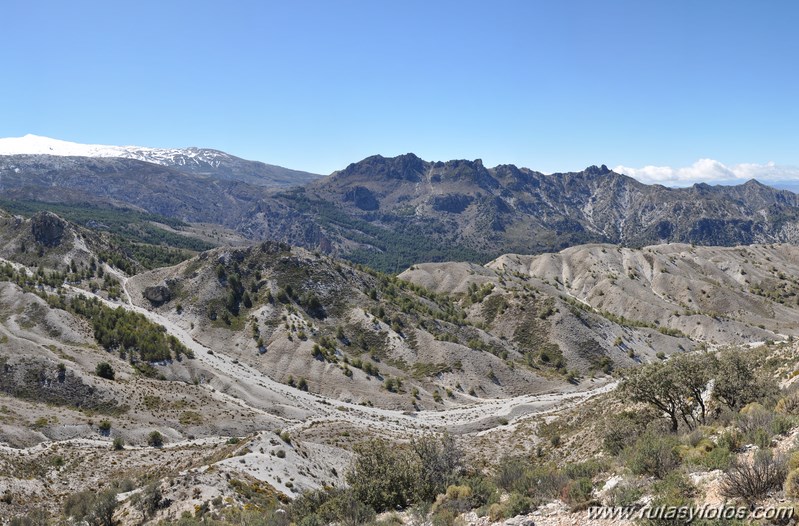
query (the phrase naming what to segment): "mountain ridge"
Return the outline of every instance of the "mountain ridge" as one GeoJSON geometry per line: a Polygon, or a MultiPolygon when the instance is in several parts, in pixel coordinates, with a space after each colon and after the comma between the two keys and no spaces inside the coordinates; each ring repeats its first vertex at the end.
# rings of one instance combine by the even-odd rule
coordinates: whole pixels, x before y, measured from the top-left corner
{"type": "Polygon", "coordinates": [[[290,243],[316,248],[333,247],[336,253],[387,270],[422,261],[443,261],[424,252],[433,245],[447,247],[449,258],[484,262],[508,252],[536,254],[586,243],[616,243],[633,247],[668,242],[682,242],[709,245],[730,245],[799,240],[799,196],[789,191],[774,189],[755,181],[736,186],[695,185],[684,189],[645,184],[602,166],[591,166],[580,172],[546,174],[512,164],[486,168],[480,160],[424,161],[412,153],[394,157],[372,156],[296,190],[275,194],[269,202],[259,202],[256,220],[248,222],[252,232],[260,231],[259,222],[268,222],[270,234],[290,243]],[[304,238],[296,236],[298,231],[313,233],[304,238]]]}
{"type": "Polygon", "coordinates": [[[234,230],[251,241],[274,240],[341,257],[388,272],[398,272],[414,263],[456,260],[485,263],[505,253],[539,254],[587,243],[608,243],[634,247],[671,242],[725,245],[799,241],[799,196],[787,190],[778,190],[753,180],[737,186],[696,185],[684,188],[647,185],[599,164],[577,172],[547,174],[505,163],[488,169],[481,160],[426,161],[411,153],[395,157],[371,156],[334,173],[299,186],[289,186],[274,179],[270,188],[263,179],[253,182],[232,167],[210,173],[196,167],[160,165],[134,159],[41,155],[0,156],[0,185],[6,198],[77,204],[83,202],[135,209],[188,222],[215,223],[234,230]]]}
{"type": "Polygon", "coordinates": [[[321,176],[317,174],[286,168],[257,161],[247,160],[216,149],[195,147],[177,148],[159,148],[136,146],[121,146],[78,143],[29,134],[19,138],[0,138],[0,156],[35,155],[44,155],[64,157],[115,158],[136,160],[173,168],[188,173],[212,175],[224,180],[238,180],[261,186],[288,186],[305,183],[321,176]]]}

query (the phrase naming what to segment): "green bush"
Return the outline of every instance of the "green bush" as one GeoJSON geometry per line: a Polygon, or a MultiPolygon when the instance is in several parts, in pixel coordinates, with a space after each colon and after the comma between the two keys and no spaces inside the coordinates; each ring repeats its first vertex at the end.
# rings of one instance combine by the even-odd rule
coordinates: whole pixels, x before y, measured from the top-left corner
{"type": "Polygon", "coordinates": [[[48,515],[44,510],[40,509],[37,510],[33,510],[25,515],[13,517],[8,523],[8,526],[46,526],[50,523],[48,515]]]}
{"type": "Polygon", "coordinates": [[[323,520],[323,524],[339,523],[343,526],[352,526],[371,523],[375,517],[375,511],[365,503],[356,497],[352,491],[340,491],[332,494],[332,497],[328,499],[319,507],[318,512],[319,517],[323,520]]]}
{"type": "Polygon", "coordinates": [[[726,470],[732,462],[733,456],[730,450],[726,447],[718,445],[704,455],[693,460],[693,463],[703,467],[708,470],[726,470]]]}
{"type": "Polygon", "coordinates": [[[528,513],[533,509],[535,504],[532,499],[524,495],[515,492],[510,494],[508,500],[502,505],[505,509],[505,517],[514,517],[519,515],[528,513]]]}
{"type": "Polygon", "coordinates": [[[64,516],[75,521],[84,522],[92,526],[114,526],[113,514],[117,506],[116,493],[111,490],[99,492],[88,490],[73,494],[67,497],[64,503],[64,516]]]}
{"type": "Polygon", "coordinates": [[[519,515],[529,513],[535,506],[535,502],[529,497],[517,492],[511,492],[507,500],[501,503],[494,503],[488,506],[487,514],[491,522],[496,522],[519,515]]]}
{"type": "Polygon", "coordinates": [[[787,435],[795,426],[795,418],[781,414],[777,414],[772,421],[771,426],[771,431],[776,435],[787,435]]]}
{"type": "Polygon", "coordinates": [[[603,439],[603,449],[613,456],[617,456],[627,447],[634,444],[639,435],[643,433],[646,427],[646,421],[640,417],[648,415],[643,415],[639,412],[628,412],[612,416],[607,421],[606,430],[603,439]]]}
{"type": "Polygon", "coordinates": [[[110,421],[106,419],[103,419],[98,425],[98,429],[100,433],[107,436],[110,432],[112,426],[110,421]]]}
{"type": "Polygon", "coordinates": [[[110,380],[115,380],[115,371],[109,363],[105,362],[101,362],[96,365],[95,372],[96,375],[102,378],[110,380]]]}
{"type": "Polygon", "coordinates": [[[563,500],[574,509],[582,509],[591,502],[593,490],[593,484],[590,478],[582,477],[570,481],[564,489],[562,495],[563,500]]]}
{"type": "Polygon", "coordinates": [[[752,351],[728,350],[719,353],[717,361],[718,367],[714,374],[715,380],[712,396],[734,410],[739,409],[752,402],[764,399],[776,393],[776,388],[770,380],[757,374],[757,360],[752,351]]]}
{"type": "Polygon", "coordinates": [[[135,496],[134,501],[145,516],[146,517],[152,516],[158,509],[160,509],[164,501],[159,482],[155,482],[148,485],[139,493],[135,496]]]}
{"type": "Polygon", "coordinates": [[[347,474],[346,478],[356,499],[366,504],[377,512],[398,508],[405,508],[412,501],[413,491],[416,479],[415,467],[410,452],[383,440],[376,439],[354,446],[356,456],[352,471],[347,474]]]}
{"type": "Polygon", "coordinates": [[[631,507],[643,496],[644,492],[640,484],[624,479],[607,492],[607,505],[612,506],[631,507]]]}
{"type": "Polygon", "coordinates": [[[676,438],[671,435],[656,434],[652,432],[648,432],[638,438],[636,442],[625,454],[627,467],[636,475],[647,475],[662,479],[670,472],[679,466],[679,458],[676,452],[676,448],[679,444],[676,438]]]}
{"type": "MultiPolygon", "coordinates": [[[[660,507],[678,507],[689,506],[693,504],[693,499],[696,494],[696,489],[684,473],[680,471],[671,471],[661,480],[654,483],[652,489],[652,500],[651,504],[653,508],[660,507]]],[[[648,519],[644,524],[655,526],[671,526],[684,525],[685,521],[674,520],[670,519],[648,519]]]]}
{"type": "Polygon", "coordinates": [[[155,430],[148,435],[147,444],[152,447],[158,448],[162,447],[164,443],[164,439],[162,434],[159,431],[155,430]]]}
{"type": "Polygon", "coordinates": [[[598,474],[606,472],[609,468],[607,461],[600,459],[591,459],[586,461],[577,463],[568,463],[563,469],[563,474],[573,480],[581,478],[591,479],[597,476],[598,474]]]}
{"type": "Polygon", "coordinates": [[[785,496],[791,499],[795,500],[799,499],[799,469],[792,469],[788,474],[785,480],[783,487],[785,496]]]}
{"type": "Polygon", "coordinates": [[[460,470],[462,454],[452,438],[446,435],[442,437],[429,436],[414,440],[406,447],[398,447],[392,443],[378,439],[359,444],[354,447],[356,455],[353,467],[346,477],[355,497],[370,506],[377,512],[399,507],[403,508],[412,502],[432,502],[439,493],[443,493],[450,484],[454,483],[460,470]]]}
{"type": "Polygon", "coordinates": [[[732,452],[736,451],[741,448],[742,442],[742,437],[740,433],[736,430],[726,431],[721,434],[718,439],[717,444],[720,447],[725,448],[732,452]]]}
{"type": "Polygon", "coordinates": [[[471,488],[472,494],[470,498],[471,508],[478,508],[499,502],[500,498],[500,492],[494,482],[490,478],[480,475],[462,478],[461,482],[471,488]]]}

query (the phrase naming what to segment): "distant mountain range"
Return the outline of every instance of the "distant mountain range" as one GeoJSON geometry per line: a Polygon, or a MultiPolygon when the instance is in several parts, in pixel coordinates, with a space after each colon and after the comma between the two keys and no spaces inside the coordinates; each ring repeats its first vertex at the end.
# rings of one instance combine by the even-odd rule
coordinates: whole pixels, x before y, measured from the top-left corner
{"type": "Polygon", "coordinates": [[[326,178],[257,203],[262,213],[252,218],[250,226],[261,235],[271,234],[290,242],[340,248],[345,256],[392,271],[421,260],[487,260],[507,252],[530,254],[559,250],[582,243],[601,242],[634,246],[671,242],[683,242],[704,245],[731,245],[778,241],[799,242],[799,196],[791,192],[772,188],[753,180],[739,186],[711,186],[702,184],[676,189],[644,184],[603,167],[591,166],[580,172],[547,174],[507,164],[487,169],[480,160],[471,161],[427,162],[411,154],[390,158],[372,156],[326,178]],[[268,230],[257,231],[258,225],[265,225],[268,230]],[[307,237],[296,238],[301,230],[307,237]]]}
{"type": "Polygon", "coordinates": [[[246,182],[258,186],[279,187],[303,184],[322,176],[319,175],[239,158],[218,150],[194,147],[184,148],[155,148],[132,146],[87,145],[28,134],[24,137],[0,139],[0,156],[31,155],[44,155],[65,157],[114,158],[137,160],[175,169],[180,172],[211,176],[222,180],[246,182]]]}
{"type": "Polygon", "coordinates": [[[461,260],[484,263],[504,253],[535,254],[592,242],[637,246],[680,241],[702,245],[732,245],[769,242],[799,242],[799,195],[751,181],[737,186],[711,186],[702,184],[676,189],[644,184],[603,167],[591,166],[580,172],[546,174],[508,164],[487,168],[480,160],[426,161],[412,154],[389,158],[375,155],[325,177],[240,159],[219,151],[198,148],[168,149],[81,145],[32,136],[15,139],[0,139],[0,194],[3,199],[127,207],[189,222],[218,223],[254,240],[272,239],[341,256],[395,273],[417,262],[461,260]]]}

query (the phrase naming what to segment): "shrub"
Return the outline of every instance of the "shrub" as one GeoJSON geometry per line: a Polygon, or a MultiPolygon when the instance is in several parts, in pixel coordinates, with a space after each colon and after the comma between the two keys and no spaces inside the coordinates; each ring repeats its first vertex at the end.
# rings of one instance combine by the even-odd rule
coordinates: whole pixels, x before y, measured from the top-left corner
{"type": "Polygon", "coordinates": [[[487,477],[479,475],[462,479],[462,483],[466,484],[471,490],[472,494],[470,498],[471,508],[479,508],[500,501],[500,493],[492,480],[487,477]]]}
{"type": "Polygon", "coordinates": [[[726,447],[717,445],[704,455],[698,457],[693,459],[693,463],[709,470],[725,470],[729,468],[733,458],[731,451],[726,447]]]}
{"type": "Polygon", "coordinates": [[[771,425],[771,431],[776,435],[785,435],[789,433],[794,426],[795,419],[791,417],[785,415],[777,414],[773,419],[771,425]]]}
{"type": "Polygon", "coordinates": [[[105,362],[101,362],[96,365],[95,372],[96,375],[102,378],[110,380],[114,380],[115,376],[115,371],[109,363],[105,362]]]}
{"type": "Polygon", "coordinates": [[[356,456],[352,471],[347,474],[346,478],[356,499],[366,504],[378,512],[399,507],[404,508],[411,502],[416,475],[412,460],[408,451],[383,440],[377,439],[356,445],[354,449],[356,456]]]}
{"type": "Polygon", "coordinates": [[[503,457],[498,464],[495,476],[495,484],[506,491],[511,491],[523,479],[528,468],[526,465],[527,461],[521,457],[503,457]]]}
{"type": "MultiPolygon", "coordinates": [[[[651,504],[653,508],[662,507],[677,507],[690,506],[696,493],[696,489],[692,484],[685,474],[679,471],[672,471],[666,475],[664,479],[658,481],[653,485],[652,490],[653,496],[651,504]]],[[[654,526],[672,526],[676,524],[684,524],[684,522],[677,522],[671,519],[664,519],[649,519],[647,523],[654,526]]]]}
{"type": "Polygon", "coordinates": [[[783,487],[785,496],[794,500],[799,499],[799,469],[792,469],[788,474],[785,480],[783,487]]]}
{"type": "Polygon", "coordinates": [[[356,498],[372,507],[377,512],[398,507],[405,507],[411,502],[430,502],[440,493],[456,481],[460,471],[462,454],[452,438],[446,435],[442,437],[429,436],[414,440],[406,447],[399,447],[387,441],[378,439],[359,444],[354,448],[356,456],[352,471],[347,474],[346,478],[356,498]]]}
{"type": "Polygon", "coordinates": [[[488,511],[488,515],[491,522],[497,522],[504,519],[527,513],[531,511],[535,505],[532,499],[518,492],[512,492],[506,501],[501,503],[494,503],[489,506],[488,511]]]}
{"type": "Polygon", "coordinates": [[[122,437],[115,437],[113,441],[112,448],[115,451],[119,451],[124,449],[124,441],[122,437]]]}
{"type": "Polygon", "coordinates": [[[153,430],[148,436],[147,442],[149,446],[153,447],[158,448],[162,447],[164,443],[164,439],[162,434],[156,430],[153,430]]]}
{"type": "Polygon", "coordinates": [[[457,517],[457,511],[447,508],[442,508],[434,511],[430,519],[430,526],[453,526],[457,517]]]}
{"type": "Polygon", "coordinates": [[[770,492],[781,487],[786,477],[787,466],[784,458],[775,455],[769,450],[761,450],[756,452],[751,462],[735,462],[726,472],[721,484],[721,494],[727,497],[740,499],[751,505],[765,497],[770,492]]]}
{"type": "Polygon", "coordinates": [[[559,496],[564,487],[569,483],[569,478],[554,467],[548,466],[534,466],[524,459],[516,457],[506,457],[500,461],[495,479],[498,486],[510,493],[514,492],[529,496],[534,499],[536,504],[559,496]]]}
{"type": "Polygon", "coordinates": [[[626,464],[635,475],[647,475],[662,479],[679,465],[679,459],[675,449],[678,444],[676,438],[671,435],[659,435],[652,432],[648,432],[639,438],[626,454],[626,464]]]}
{"type": "Polygon", "coordinates": [[[638,421],[638,414],[634,414],[629,412],[626,412],[609,419],[603,439],[603,448],[610,454],[617,457],[625,448],[633,444],[645,428],[645,424],[638,421]]]}
{"type": "Polygon", "coordinates": [[[461,469],[463,454],[451,435],[446,434],[440,437],[428,436],[412,440],[410,446],[413,456],[417,480],[415,486],[414,501],[433,501],[437,495],[446,491],[448,487],[455,483],[461,469]]]}
{"type": "Polygon", "coordinates": [[[445,493],[439,495],[433,508],[435,514],[450,517],[453,519],[459,514],[467,511],[471,509],[471,503],[472,491],[470,487],[465,485],[452,485],[447,488],[445,493]]]}
{"type": "Polygon", "coordinates": [[[563,468],[563,474],[573,480],[584,478],[591,479],[599,474],[608,470],[608,462],[601,459],[591,459],[580,463],[568,464],[563,468]]]}
{"type": "Polygon", "coordinates": [[[371,523],[375,517],[375,511],[366,504],[357,498],[355,494],[351,491],[342,491],[333,494],[333,496],[325,501],[319,508],[318,513],[324,524],[338,523],[344,526],[352,526],[371,523]]]}
{"type": "Polygon", "coordinates": [[[736,451],[741,448],[742,442],[742,438],[740,434],[737,430],[726,431],[721,434],[716,444],[720,447],[726,448],[732,452],[736,451]]]}
{"type": "Polygon", "coordinates": [[[162,505],[164,501],[159,483],[155,482],[145,487],[136,497],[135,500],[139,507],[146,517],[153,515],[162,505]]]}
{"type": "Polygon", "coordinates": [[[117,506],[116,493],[111,490],[98,493],[94,491],[88,490],[73,494],[67,497],[64,504],[64,515],[77,521],[87,523],[91,526],[113,526],[113,513],[117,506]]]}
{"type": "Polygon", "coordinates": [[[764,398],[774,393],[776,389],[770,382],[756,374],[756,363],[751,354],[737,350],[721,351],[718,355],[718,367],[715,373],[715,381],[712,396],[732,409],[738,409],[750,403],[764,398]]]}
{"type": "Polygon", "coordinates": [[[775,407],[775,412],[784,415],[799,415],[799,391],[794,391],[789,394],[778,401],[775,407]]]}
{"type": "Polygon", "coordinates": [[[49,523],[48,513],[43,510],[39,509],[37,510],[33,510],[27,514],[22,516],[17,516],[10,519],[7,526],[47,526],[49,523]]]}
{"type": "Polygon", "coordinates": [[[564,489],[561,496],[563,501],[572,506],[572,509],[578,509],[583,508],[591,501],[593,490],[593,486],[591,478],[581,477],[577,479],[570,481],[564,489]]]}
{"type": "Polygon", "coordinates": [[[612,506],[631,507],[642,497],[644,492],[640,485],[635,483],[634,481],[623,480],[606,493],[607,503],[608,506],[612,506]]]}
{"type": "Polygon", "coordinates": [[[515,492],[510,494],[508,500],[504,503],[505,517],[513,517],[530,512],[534,506],[534,502],[528,497],[515,492]]]}

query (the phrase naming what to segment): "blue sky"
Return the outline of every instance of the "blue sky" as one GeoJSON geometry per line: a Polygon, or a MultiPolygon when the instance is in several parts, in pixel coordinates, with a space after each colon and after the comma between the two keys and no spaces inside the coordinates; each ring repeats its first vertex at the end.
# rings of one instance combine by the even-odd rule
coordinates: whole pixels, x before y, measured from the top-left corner
{"type": "Polygon", "coordinates": [[[217,148],[240,156],[325,174],[372,154],[392,155],[413,152],[428,160],[482,158],[487,165],[514,163],[547,172],[577,170],[594,163],[625,167],[640,178],[682,184],[701,179],[716,181],[735,176],[799,177],[799,31],[799,3],[791,1],[429,1],[241,1],[237,2],[171,1],[64,1],[4,0],[0,50],[3,78],[0,88],[0,136],[43,135],[78,142],[166,147],[194,145],[217,148]]]}

